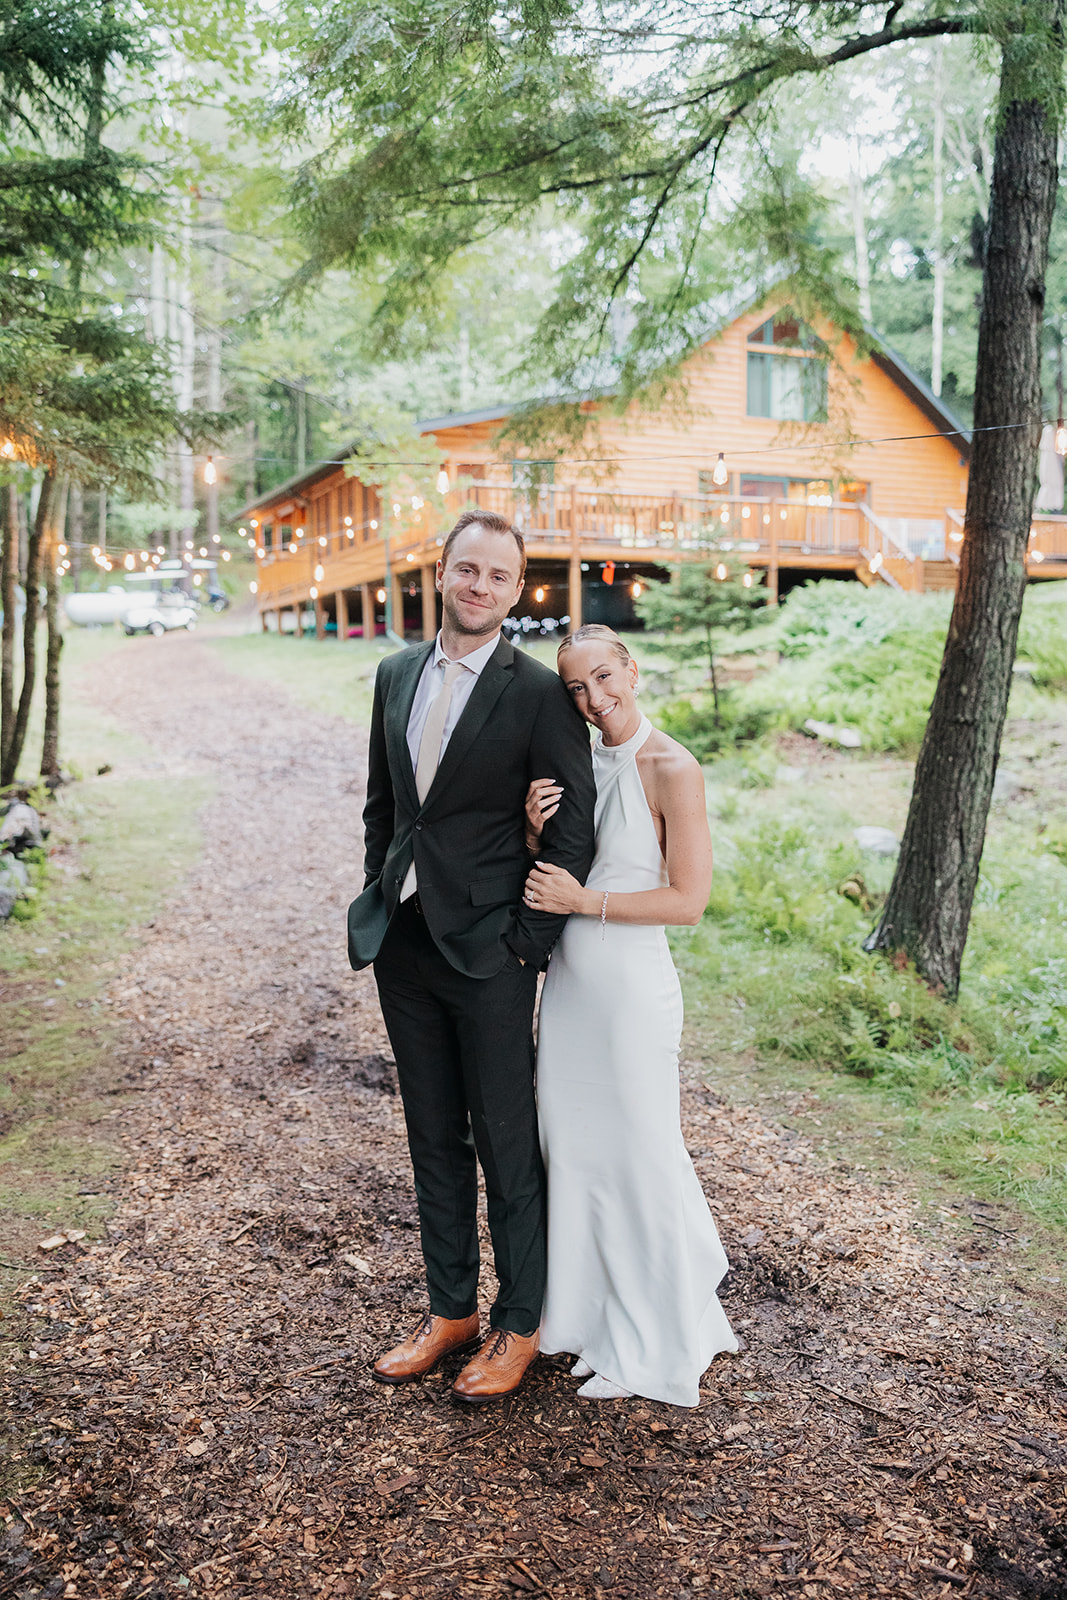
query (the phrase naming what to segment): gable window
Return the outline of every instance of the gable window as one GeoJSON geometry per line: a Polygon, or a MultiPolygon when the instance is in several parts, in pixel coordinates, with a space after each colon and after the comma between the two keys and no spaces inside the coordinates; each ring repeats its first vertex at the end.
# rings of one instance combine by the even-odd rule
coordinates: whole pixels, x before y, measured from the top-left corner
{"type": "Polygon", "coordinates": [[[784,421],[823,422],[827,417],[827,363],[823,344],[806,324],[787,316],[769,319],[751,332],[747,341],[747,415],[784,421]]]}

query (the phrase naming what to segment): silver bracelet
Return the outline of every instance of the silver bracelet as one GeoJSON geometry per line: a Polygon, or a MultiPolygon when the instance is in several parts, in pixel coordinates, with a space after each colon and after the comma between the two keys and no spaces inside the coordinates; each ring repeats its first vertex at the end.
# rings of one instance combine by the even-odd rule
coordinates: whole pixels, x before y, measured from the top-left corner
{"type": "Polygon", "coordinates": [[[608,907],[609,892],[605,891],[603,898],[600,913],[600,918],[602,930],[602,941],[605,937],[606,931],[607,905],[608,907]]]}

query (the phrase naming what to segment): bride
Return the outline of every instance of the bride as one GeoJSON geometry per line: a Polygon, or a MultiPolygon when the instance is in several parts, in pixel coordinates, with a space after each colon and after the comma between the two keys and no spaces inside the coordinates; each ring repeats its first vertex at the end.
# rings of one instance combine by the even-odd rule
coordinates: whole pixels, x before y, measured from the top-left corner
{"type": "MultiPolygon", "coordinates": [[[[541,1142],[548,1178],[548,1280],[541,1327],[541,1353],[570,1352],[579,1358],[572,1373],[589,1379],[577,1392],[585,1398],[643,1397],[686,1406],[699,1405],[699,1380],[715,1354],[738,1346],[715,1292],[728,1263],[680,1131],[678,1056],[683,1010],[679,983],[668,949],[664,925],[695,925],[703,915],[712,881],[712,854],[702,773],[692,754],[652,726],[635,705],[638,667],[616,633],[600,625],[585,625],[563,640],[557,670],[583,716],[596,730],[593,755],[597,789],[595,859],[585,886],[560,867],[538,862],[530,873],[524,897],[532,908],[571,915],[551,959],[539,1015],[537,1081],[541,1142]]],[[[528,846],[535,851],[544,821],[554,813],[562,790],[549,778],[531,783],[526,809],[528,846]]]]}

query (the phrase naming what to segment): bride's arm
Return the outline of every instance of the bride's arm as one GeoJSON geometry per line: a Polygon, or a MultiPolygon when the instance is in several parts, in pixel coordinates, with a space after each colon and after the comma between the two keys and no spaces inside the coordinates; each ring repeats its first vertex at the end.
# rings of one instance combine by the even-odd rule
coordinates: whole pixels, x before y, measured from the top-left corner
{"type": "MultiPolygon", "coordinates": [[[[689,753],[678,748],[656,761],[655,792],[651,798],[664,820],[668,887],[633,893],[609,892],[605,918],[608,922],[647,925],[696,925],[704,914],[712,882],[712,845],[707,821],[704,779],[698,763],[689,753]]],[[[582,887],[570,874],[552,865],[537,863],[527,882],[527,903],[546,911],[601,917],[604,891],[582,887]]]]}

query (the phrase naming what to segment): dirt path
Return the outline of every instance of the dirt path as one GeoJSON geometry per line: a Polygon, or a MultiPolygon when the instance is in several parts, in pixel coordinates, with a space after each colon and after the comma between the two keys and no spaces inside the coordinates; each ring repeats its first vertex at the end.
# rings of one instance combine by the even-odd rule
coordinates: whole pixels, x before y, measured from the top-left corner
{"type": "Polygon", "coordinates": [[[152,740],[165,764],[211,772],[218,790],[204,817],[206,848],[181,897],[153,926],[110,999],[128,1023],[128,1049],[116,1072],[132,1092],[116,1116],[129,1156],[106,1243],[73,1248],[30,1288],[35,1352],[2,1376],[31,1483],[12,1508],[0,1561],[0,1597],[238,1595],[494,1596],[518,1589],[549,1596],[946,1595],[1061,1597],[1067,1590],[1063,1351],[1050,1326],[1008,1286],[923,1244],[905,1199],[821,1166],[808,1149],[746,1108],[729,1109],[695,1075],[685,1088],[686,1131],[734,1265],[723,1298],[748,1348],[713,1365],[697,1412],[634,1401],[585,1407],[561,1365],[540,1361],[519,1398],[494,1412],[459,1410],[447,1396],[452,1368],[399,1392],[372,1383],[367,1362],[422,1305],[421,1269],[399,1108],[371,980],[346,968],[342,912],[359,879],[363,738],[349,726],[304,712],[268,687],[226,675],[209,646],[177,638],[136,642],[101,669],[94,693],[120,720],[152,740]]]}

